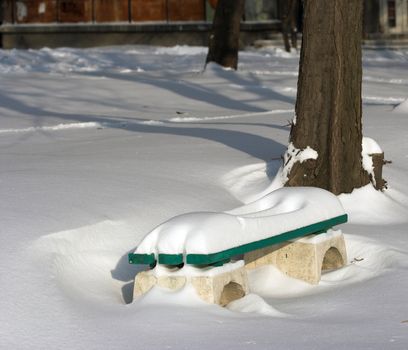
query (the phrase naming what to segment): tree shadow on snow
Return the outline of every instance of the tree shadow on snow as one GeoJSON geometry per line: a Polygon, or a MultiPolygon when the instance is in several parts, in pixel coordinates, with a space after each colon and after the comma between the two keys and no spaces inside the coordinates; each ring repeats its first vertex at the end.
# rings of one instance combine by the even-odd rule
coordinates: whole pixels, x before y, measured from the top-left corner
{"type": "MultiPolygon", "coordinates": [[[[162,120],[160,124],[144,124],[148,119],[100,115],[86,115],[78,113],[68,113],[57,111],[50,111],[44,108],[30,105],[20,100],[13,95],[9,95],[4,92],[0,92],[0,104],[3,108],[18,112],[33,118],[33,127],[39,128],[36,132],[50,138],[56,138],[54,133],[39,129],[46,123],[47,119],[57,118],[61,120],[72,122],[99,122],[107,128],[118,129],[138,133],[162,134],[191,137],[209,140],[222,144],[245,153],[252,157],[267,161],[267,175],[272,178],[277,172],[277,161],[270,162],[271,158],[278,159],[285,150],[286,146],[269,138],[243,131],[223,129],[218,128],[223,125],[227,126],[234,125],[266,127],[281,130],[288,130],[286,126],[268,123],[213,122],[203,121],[192,126],[189,122],[176,123],[162,120]]],[[[255,106],[243,101],[222,95],[215,90],[200,85],[187,82],[174,82],[170,81],[138,78],[137,82],[155,86],[159,88],[167,89],[184,97],[198,100],[224,108],[253,112],[263,112],[266,110],[255,106]]],[[[132,249],[120,258],[115,267],[111,272],[111,277],[125,283],[122,288],[122,296],[125,303],[133,302],[133,281],[137,273],[146,269],[146,266],[128,264],[128,253],[135,251],[132,249]]],[[[238,75],[227,72],[221,71],[216,73],[249,91],[259,95],[259,100],[277,100],[293,105],[294,100],[268,89],[256,89],[249,86],[249,82],[238,75]]],[[[10,147],[31,137],[32,133],[23,133],[18,140],[9,145],[10,147]]],[[[111,78],[136,81],[118,74],[103,74],[111,78]]],[[[101,102],[108,107],[112,107],[107,101],[101,102]]],[[[253,84],[259,83],[254,80],[253,84]]],[[[90,104],[96,101],[89,101],[90,104]]]]}
{"type": "MultiPolygon", "coordinates": [[[[284,95],[266,86],[262,86],[261,81],[255,74],[248,74],[246,78],[234,71],[225,70],[220,68],[214,71],[215,76],[223,80],[228,83],[238,87],[242,90],[259,97],[256,99],[246,100],[241,97],[233,98],[224,94],[212,85],[206,86],[203,84],[198,84],[185,80],[178,79],[178,76],[171,76],[162,78],[150,77],[146,75],[127,75],[111,72],[103,72],[103,76],[107,78],[134,83],[149,85],[159,89],[167,90],[183,97],[223,108],[249,112],[265,112],[267,109],[256,106],[250,103],[264,101],[279,101],[293,106],[295,102],[295,98],[284,95]]],[[[81,75],[96,77],[100,77],[102,73],[94,72],[86,72],[81,75]]],[[[205,72],[197,75],[198,81],[205,72]]]]}
{"type": "MultiPolygon", "coordinates": [[[[201,123],[196,127],[184,126],[190,123],[179,123],[165,122],[153,125],[142,123],[149,120],[138,118],[131,119],[113,116],[93,115],[89,116],[81,114],[64,113],[55,111],[48,111],[45,109],[28,105],[16,98],[12,97],[0,92],[0,104],[5,108],[25,114],[33,117],[33,126],[39,128],[44,125],[44,121],[48,118],[57,118],[68,121],[85,122],[99,122],[107,128],[120,129],[137,133],[164,134],[200,138],[216,142],[248,154],[253,157],[267,161],[272,157],[279,156],[284,152],[285,146],[269,138],[243,131],[230,130],[224,129],[203,127],[201,123]]],[[[54,137],[53,133],[38,129],[38,132],[48,137],[54,137]]],[[[270,128],[283,129],[282,125],[267,124],[270,128]]],[[[33,134],[27,133],[22,135],[19,141],[29,138],[33,134]]],[[[220,123],[213,123],[214,127],[220,123]]],[[[255,122],[251,125],[257,125],[255,122]]],[[[13,144],[17,143],[13,140],[13,144]]]]}

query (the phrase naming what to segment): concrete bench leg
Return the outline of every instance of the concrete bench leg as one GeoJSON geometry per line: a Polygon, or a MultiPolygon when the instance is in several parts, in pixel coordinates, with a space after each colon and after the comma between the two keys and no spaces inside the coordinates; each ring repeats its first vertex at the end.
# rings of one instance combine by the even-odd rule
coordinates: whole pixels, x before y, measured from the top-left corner
{"type": "Polygon", "coordinates": [[[306,237],[281,244],[258,250],[245,254],[244,258],[247,269],[252,269],[264,265],[270,264],[275,266],[282,272],[291,277],[302,280],[311,284],[318,284],[321,278],[322,271],[336,269],[347,265],[347,257],[345,243],[343,234],[339,231],[328,230],[328,232],[316,235],[311,235],[306,237]]]}
{"type": "Polygon", "coordinates": [[[249,289],[246,268],[241,264],[236,268],[223,272],[223,267],[213,267],[210,271],[206,270],[202,275],[186,276],[180,275],[181,270],[163,275],[157,275],[155,269],[138,273],[135,279],[133,299],[136,299],[147,292],[156,285],[163,288],[167,288],[173,290],[177,290],[183,287],[188,283],[191,283],[199,297],[206,302],[217,304],[224,306],[234,300],[241,298],[249,293],[249,289]],[[221,273],[217,273],[218,269],[221,273]]]}

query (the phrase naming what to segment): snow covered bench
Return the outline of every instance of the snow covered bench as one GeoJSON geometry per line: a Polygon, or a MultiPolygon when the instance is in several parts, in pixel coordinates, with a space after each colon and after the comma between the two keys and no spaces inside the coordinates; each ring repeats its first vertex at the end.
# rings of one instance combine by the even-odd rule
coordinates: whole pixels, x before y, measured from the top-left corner
{"type": "MultiPolygon", "coordinates": [[[[347,222],[347,217],[341,204],[336,196],[322,189],[305,187],[279,189],[252,203],[227,212],[200,212],[184,214],[173,218],[158,226],[144,238],[134,253],[129,254],[129,263],[134,264],[147,264],[154,268],[157,263],[168,268],[169,276],[176,270],[182,275],[184,265],[192,265],[196,268],[204,268],[207,272],[209,267],[216,269],[237,257],[244,257],[246,268],[252,268],[265,264],[273,264],[290,276],[302,279],[310,283],[319,283],[321,270],[342,267],[346,262],[346,254],[343,236],[340,231],[332,231],[331,227],[347,222]]],[[[139,288],[137,293],[142,294],[148,287],[139,288]]],[[[150,276],[156,275],[151,271],[150,276]]],[[[236,283],[247,284],[241,281],[236,283]]]]}

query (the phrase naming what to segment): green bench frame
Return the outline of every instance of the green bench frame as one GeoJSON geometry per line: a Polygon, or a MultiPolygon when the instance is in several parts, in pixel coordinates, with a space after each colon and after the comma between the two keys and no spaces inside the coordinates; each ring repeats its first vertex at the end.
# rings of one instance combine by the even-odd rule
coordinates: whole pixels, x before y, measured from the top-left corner
{"type": "MultiPolygon", "coordinates": [[[[325,232],[329,229],[336,225],[342,224],[347,222],[348,218],[347,213],[333,218],[309,225],[261,240],[249,243],[215,253],[207,254],[187,254],[184,260],[184,254],[159,254],[158,259],[158,263],[165,265],[178,266],[185,263],[191,265],[206,266],[210,265],[219,266],[229,261],[232,257],[244,254],[256,250],[297,238],[313,234],[320,234],[325,232]]],[[[130,253],[128,257],[129,264],[142,264],[149,265],[153,268],[157,264],[155,254],[140,254],[130,253]]]]}

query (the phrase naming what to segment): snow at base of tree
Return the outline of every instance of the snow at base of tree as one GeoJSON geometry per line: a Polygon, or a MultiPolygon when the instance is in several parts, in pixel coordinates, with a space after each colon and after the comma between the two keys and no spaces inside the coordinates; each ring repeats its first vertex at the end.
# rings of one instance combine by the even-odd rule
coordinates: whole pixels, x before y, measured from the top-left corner
{"type": "Polygon", "coordinates": [[[302,163],[308,160],[316,160],[318,157],[318,152],[313,149],[309,146],[304,149],[298,149],[294,146],[292,142],[289,142],[288,148],[283,157],[283,164],[280,175],[282,183],[283,185],[288,181],[290,173],[293,167],[297,162],[302,163]]]}
{"type": "Polygon", "coordinates": [[[297,122],[297,116],[295,113],[292,120],[292,124],[295,126],[297,122]]]}

